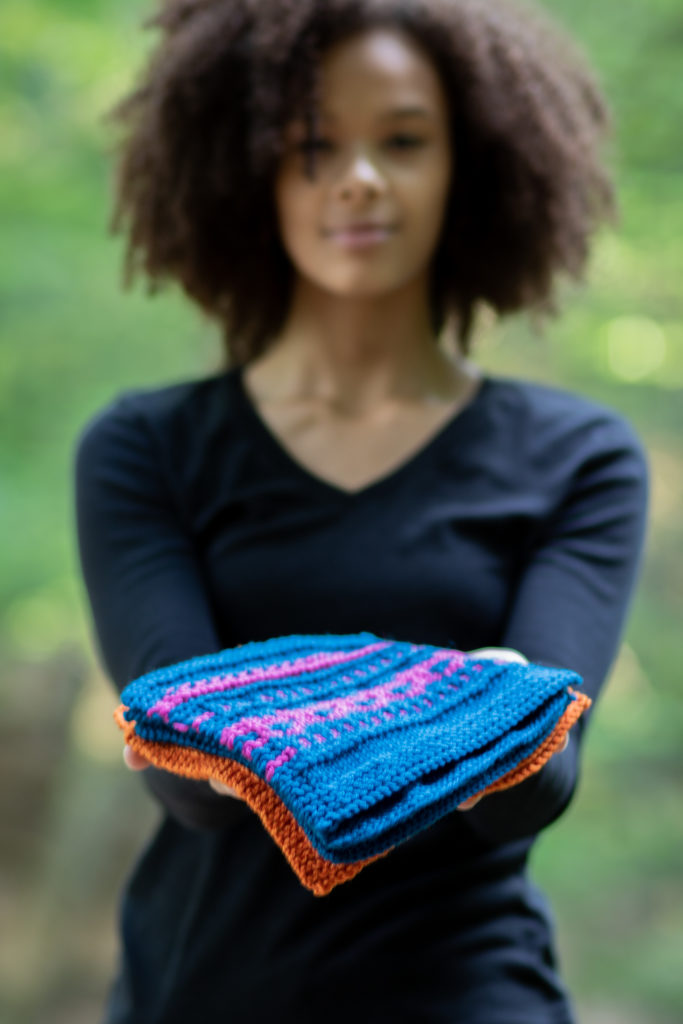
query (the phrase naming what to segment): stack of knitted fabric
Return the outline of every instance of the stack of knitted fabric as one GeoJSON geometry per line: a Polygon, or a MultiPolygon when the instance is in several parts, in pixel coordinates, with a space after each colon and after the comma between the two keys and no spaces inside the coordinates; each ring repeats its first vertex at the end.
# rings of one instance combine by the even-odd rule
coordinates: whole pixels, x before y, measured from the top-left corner
{"type": "Polygon", "coordinates": [[[356,634],[290,635],[249,643],[152,671],[126,685],[114,716],[130,746],[158,767],[194,779],[217,779],[232,787],[258,815],[300,879],[316,896],[326,893],[475,795],[490,793],[516,784],[540,769],[564,743],[567,732],[592,701],[573,689],[583,681],[575,672],[452,649],[382,638],[364,631],[356,634]]]}

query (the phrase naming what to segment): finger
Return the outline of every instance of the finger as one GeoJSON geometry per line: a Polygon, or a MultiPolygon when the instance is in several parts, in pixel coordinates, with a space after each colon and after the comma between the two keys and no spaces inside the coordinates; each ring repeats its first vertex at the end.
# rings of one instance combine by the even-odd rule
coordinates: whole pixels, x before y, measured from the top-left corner
{"type": "Polygon", "coordinates": [[[235,790],[219,780],[215,779],[209,779],[209,784],[215,791],[221,795],[226,795],[239,798],[237,793],[235,790]]]}
{"type": "Polygon", "coordinates": [[[123,751],[123,758],[124,762],[129,769],[135,771],[143,770],[150,766],[150,762],[140,754],[133,750],[130,746],[126,744],[123,751]]]}
{"type": "Polygon", "coordinates": [[[476,649],[466,652],[470,657],[496,659],[524,664],[529,664],[528,660],[522,653],[515,649],[498,647],[491,647],[476,649]]]}
{"type": "Polygon", "coordinates": [[[483,794],[481,795],[477,795],[469,798],[458,806],[458,809],[463,810],[468,810],[475,806],[482,798],[483,794]]]}

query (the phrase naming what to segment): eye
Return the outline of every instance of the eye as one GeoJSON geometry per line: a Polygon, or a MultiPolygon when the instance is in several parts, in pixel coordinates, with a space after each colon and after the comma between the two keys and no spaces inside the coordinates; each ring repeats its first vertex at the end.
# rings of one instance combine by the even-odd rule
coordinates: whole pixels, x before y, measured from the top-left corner
{"type": "MultiPolygon", "coordinates": [[[[420,145],[424,145],[424,139],[420,138],[416,135],[393,135],[387,142],[388,145],[394,145],[401,150],[409,150],[420,145]]],[[[334,143],[325,138],[309,138],[297,143],[297,149],[303,153],[312,150],[321,150],[332,147],[334,143]]]]}
{"type": "Polygon", "coordinates": [[[394,135],[389,141],[397,144],[399,150],[410,150],[416,146],[424,144],[424,139],[420,138],[416,135],[394,135]]]}
{"type": "Polygon", "coordinates": [[[300,141],[297,145],[298,151],[307,154],[313,152],[317,152],[321,153],[331,151],[333,147],[333,143],[328,139],[320,137],[306,138],[300,141]]]}

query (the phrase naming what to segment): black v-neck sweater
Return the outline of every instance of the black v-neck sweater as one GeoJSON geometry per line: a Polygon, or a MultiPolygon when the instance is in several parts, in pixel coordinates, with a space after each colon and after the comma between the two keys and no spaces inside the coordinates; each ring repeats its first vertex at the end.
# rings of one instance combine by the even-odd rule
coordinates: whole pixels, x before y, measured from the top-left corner
{"type": "MultiPolygon", "coordinates": [[[[117,691],[145,671],[231,646],[282,634],[373,632],[380,636],[470,650],[487,646],[513,647],[533,662],[576,670],[584,679],[584,692],[596,700],[617,652],[640,568],[646,532],[649,483],[648,457],[636,432],[621,414],[588,398],[536,382],[486,375],[478,392],[417,453],[369,485],[350,493],[318,477],[295,460],[260,417],[236,367],[202,379],[121,393],[83,427],[75,448],[75,506],[78,549],[100,658],[117,691]]],[[[164,812],[156,832],[134,866],[121,899],[121,961],[106,1012],[106,1024],[182,1024],[343,1021],[442,1024],[568,1024],[575,1019],[556,961],[551,911],[527,874],[527,858],[536,834],[562,814],[576,787],[581,741],[595,706],[572,730],[570,745],[530,780],[485,799],[470,811],[449,814],[322,898],[303,887],[259,819],[242,801],[215,793],[210,786],[149,767],[140,775],[164,812]]]]}

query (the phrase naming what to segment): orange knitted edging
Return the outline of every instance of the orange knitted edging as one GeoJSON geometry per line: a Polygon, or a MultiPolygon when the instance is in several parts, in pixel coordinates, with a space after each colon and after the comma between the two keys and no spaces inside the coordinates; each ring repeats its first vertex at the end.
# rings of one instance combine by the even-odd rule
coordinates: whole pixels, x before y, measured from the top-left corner
{"type": "MultiPolygon", "coordinates": [[[[135,722],[127,722],[123,715],[128,708],[121,703],[112,716],[123,732],[127,744],[157,767],[179,775],[200,780],[217,779],[234,788],[237,793],[260,818],[264,826],[281,850],[302,884],[317,896],[327,895],[335,886],[351,879],[367,865],[387,855],[394,846],[370,858],[349,863],[332,863],[317,852],[293,815],[269,785],[247,767],[229,758],[170,743],[144,740],[135,733],[135,722]]],[[[592,702],[586,695],[570,690],[575,699],[569,704],[550,735],[526,758],[513,769],[475,795],[482,796],[511,787],[539,771],[555,752],[562,748],[566,734],[592,702]]]]}
{"type": "Polygon", "coordinates": [[[327,895],[336,885],[351,879],[366,865],[387,855],[389,850],[365,860],[348,863],[334,863],[321,856],[315,849],[297,820],[270,786],[247,767],[228,758],[187,747],[165,742],[148,741],[135,734],[135,722],[129,722],[122,716],[127,707],[121,703],[114,713],[115,720],[124,733],[126,743],[134,750],[158,767],[182,776],[201,780],[218,779],[235,789],[237,793],[260,818],[265,827],[282,851],[301,882],[317,896],[327,895]]]}
{"type": "Polygon", "coordinates": [[[568,705],[552,733],[526,758],[513,769],[498,780],[492,783],[477,795],[482,796],[508,788],[521,782],[537,772],[545,765],[552,755],[561,749],[566,735],[574,724],[587,708],[591,706],[592,700],[584,694],[575,691],[570,686],[567,691],[574,695],[575,699],[568,705]]]}

